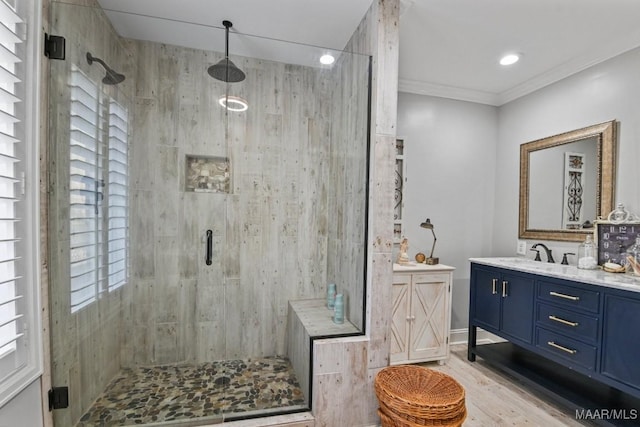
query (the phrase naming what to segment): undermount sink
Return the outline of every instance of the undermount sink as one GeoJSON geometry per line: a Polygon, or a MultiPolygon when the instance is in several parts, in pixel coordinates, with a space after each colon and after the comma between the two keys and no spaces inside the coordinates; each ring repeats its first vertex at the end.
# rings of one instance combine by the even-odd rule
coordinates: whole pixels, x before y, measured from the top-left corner
{"type": "Polygon", "coordinates": [[[550,271],[570,269],[577,269],[577,266],[573,265],[569,265],[557,263],[550,263],[542,261],[536,261],[528,258],[520,257],[503,257],[501,258],[495,258],[497,261],[506,265],[510,265],[524,267],[528,269],[532,269],[546,271],[550,271]]]}

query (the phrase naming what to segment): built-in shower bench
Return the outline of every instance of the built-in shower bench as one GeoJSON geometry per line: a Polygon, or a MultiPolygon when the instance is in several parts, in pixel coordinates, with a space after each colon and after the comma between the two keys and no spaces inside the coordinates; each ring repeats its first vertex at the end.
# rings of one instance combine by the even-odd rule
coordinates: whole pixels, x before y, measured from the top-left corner
{"type": "Polygon", "coordinates": [[[311,344],[313,339],[354,334],[360,332],[358,328],[346,319],[343,324],[337,324],[332,321],[333,311],[326,307],[326,299],[307,299],[303,300],[290,300],[287,317],[287,356],[291,363],[301,388],[305,394],[305,403],[309,404],[310,386],[311,344]]]}

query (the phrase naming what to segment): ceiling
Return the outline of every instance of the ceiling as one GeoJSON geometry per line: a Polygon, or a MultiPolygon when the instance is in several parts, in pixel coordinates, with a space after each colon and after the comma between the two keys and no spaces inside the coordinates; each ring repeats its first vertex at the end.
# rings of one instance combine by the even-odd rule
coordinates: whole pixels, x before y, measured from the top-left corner
{"type": "MultiPolygon", "coordinates": [[[[401,91],[441,96],[493,105],[503,104],[640,45],[640,0],[401,0],[399,86],[401,91]],[[499,56],[509,52],[522,53],[522,59],[514,65],[503,67],[498,64],[499,56]]],[[[154,41],[208,50],[224,51],[224,33],[220,30],[222,19],[231,20],[234,25],[230,42],[231,53],[295,63],[310,62],[309,50],[302,43],[324,48],[319,50],[342,50],[373,0],[204,0],[98,0],[110,17],[117,31],[125,37],[154,41]],[[297,43],[280,43],[275,40],[291,40],[297,43]],[[148,19],[148,15],[162,19],[148,19]]]]}
{"type": "Polygon", "coordinates": [[[495,105],[503,104],[640,45],[640,0],[403,0],[400,24],[400,90],[437,95],[495,105]],[[498,65],[499,57],[508,52],[520,52],[523,58],[513,66],[505,67],[498,65]]]}

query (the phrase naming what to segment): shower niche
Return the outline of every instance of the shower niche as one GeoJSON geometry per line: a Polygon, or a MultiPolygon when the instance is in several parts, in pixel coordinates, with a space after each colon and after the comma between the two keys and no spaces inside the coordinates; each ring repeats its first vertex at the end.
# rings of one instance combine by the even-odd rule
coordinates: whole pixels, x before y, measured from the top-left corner
{"type": "Polygon", "coordinates": [[[51,32],[67,39],[67,60],[50,62],[50,139],[49,246],[52,365],[53,386],[69,386],[70,407],[53,411],[55,426],[112,425],[198,425],[311,410],[310,344],[314,338],[363,334],[365,319],[366,238],[369,135],[370,56],[334,50],[335,64],[323,65],[317,60],[328,50],[238,33],[235,26],[199,25],[57,1],[51,3],[51,32]],[[202,32],[202,40],[212,41],[208,50],[125,37],[126,25],[143,29],[150,22],[171,26],[163,34],[202,32]],[[333,324],[329,310],[316,305],[325,295],[327,283],[336,283],[345,299],[345,324],[333,324]],[[298,322],[311,309],[331,328],[316,331],[317,322],[298,322]],[[99,102],[87,109],[87,87],[99,102]],[[238,98],[247,104],[240,110],[228,104],[238,98]],[[93,231],[80,239],[73,230],[93,231]],[[279,43],[274,49],[263,49],[265,43],[279,43]],[[92,169],[86,168],[87,158],[90,153],[92,169]],[[240,50],[255,45],[254,53],[240,50]],[[237,70],[219,67],[233,63],[237,70]]]}
{"type": "Polygon", "coordinates": [[[186,172],[185,187],[185,191],[197,192],[220,193],[230,193],[231,172],[229,159],[225,157],[187,155],[185,168],[186,172]]]}

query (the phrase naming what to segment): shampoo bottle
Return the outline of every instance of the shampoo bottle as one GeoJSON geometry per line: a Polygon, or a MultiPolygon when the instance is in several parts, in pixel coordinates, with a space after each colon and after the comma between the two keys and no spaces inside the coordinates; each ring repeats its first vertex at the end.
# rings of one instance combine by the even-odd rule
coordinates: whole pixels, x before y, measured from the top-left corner
{"type": "Polygon", "coordinates": [[[337,294],[335,298],[334,315],[333,319],[334,323],[339,324],[345,323],[344,322],[344,303],[343,294],[337,294]]]}

